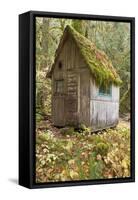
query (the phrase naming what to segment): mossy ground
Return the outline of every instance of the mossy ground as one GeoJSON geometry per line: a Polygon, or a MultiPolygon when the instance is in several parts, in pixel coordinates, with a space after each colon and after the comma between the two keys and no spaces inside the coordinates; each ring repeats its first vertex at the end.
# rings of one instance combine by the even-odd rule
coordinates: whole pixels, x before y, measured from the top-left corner
{"type": "Polygon", "coordinates": [[[96,134],[91,134],[84,131],[80,133],[71,128],[73,134],[68,130],[67,134],[60,129],[56,128],[52,125],[51,121],[47,119],[48,120],[37,122],[36,137],[36,182],[49,182],[62,181],[77,180],[100,179],[108,178],[129,177],[130,175],[130,130],[127,123],[120,122],[118,126],[114,129],[109,129],[105,131],[101,131],[96,134]]]}

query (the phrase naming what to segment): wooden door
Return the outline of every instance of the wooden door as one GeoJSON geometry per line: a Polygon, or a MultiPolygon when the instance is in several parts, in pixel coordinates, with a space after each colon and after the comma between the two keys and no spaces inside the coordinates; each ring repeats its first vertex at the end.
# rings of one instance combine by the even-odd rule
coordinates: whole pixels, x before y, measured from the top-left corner
{"type": "Polygon", "coordinates": [[[64,109],[65,111],[64,104],[64,96],[62,95],[56,95],[55,97],[54,95],[53,102],[53,117],[54,125],[57,126],[61,127],[65,125],[65,114],[64,109]]]}
{"type": "Polygon", "coordinates": [[[65,125],[65,106],[64,108],[65,104],[64,89],[64,80],[62,79],[58,80],[55,80],[55,92],[53,98],[52,109],[53,121],[55,126],[57,126],[61,127],[65,125]]]}
{"type": "Polygon", "coordinates": [[[77,114],[78,116],[77,109],[77,88],[78,82],[77,84],[78,77],[76,73],[72,70],[67,72],[67,88],[66,105],[66,124],[70,126],[76,126],[77,124],[77,114]]]}

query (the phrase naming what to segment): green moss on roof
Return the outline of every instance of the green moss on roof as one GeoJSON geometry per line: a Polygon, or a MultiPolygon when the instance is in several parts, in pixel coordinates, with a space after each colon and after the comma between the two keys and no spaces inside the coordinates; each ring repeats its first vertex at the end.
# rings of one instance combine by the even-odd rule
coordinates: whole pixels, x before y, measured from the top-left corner
{"type": "Polygon", "coordinates": [[[86,64],[90,70],[96,82],[96,84],[106,86],[112,83],[117,86],[121,84],[122,82],[120,78],[108,57],[104,52],[98,49],[97,48],[92,42],[78,32],[71,26],[67,25],[65,29],[58,48],[56,52],[56,56],[55,61],[49,73],[48,72],[48,77],[51,77],[52,72],[56,61],[58,56],[58,50],[61,49],[62,44],[64,37],[64,36],[69,34],[74,40],[74,41],[78,47],[83,58],[86,64]]]}
{"type": "Polygon", "coordinates": [[[80,50],[80,52],[82,55],[86,63],[95,79],[96,83],[102,85],[100,84],[107,86],[105,85],[110,84],[112,83],[116,85],[120,85],[122,82],[120,78],[108,57],[104,52],[98,49],[97,48],[92,42],[83,36],[79,33],[72,27],[68,25],[67,27],[66,25],[65,31],[69,32],[73,37],[76,44],[80,50]]]}

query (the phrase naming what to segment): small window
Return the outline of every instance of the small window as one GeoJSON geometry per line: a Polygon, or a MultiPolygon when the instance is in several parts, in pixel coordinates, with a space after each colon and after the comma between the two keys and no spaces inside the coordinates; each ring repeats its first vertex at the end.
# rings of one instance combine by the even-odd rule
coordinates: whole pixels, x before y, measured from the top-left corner
{"type": "Polygon", "coordinates": [[[58,93],[62,94],[63,93],[63,89],[64,85],[63,86],[64,81],[62,80],[56,80],[56,86],[55,90],[56,88],[56,93],[58,93]]]}
{"type": "Polygon", "coordinates": [[[112,89],[111,85],[104,87],[102,84],[99,88],[99,95],[104,96],[111,96],[112,94],[112,89]]]}

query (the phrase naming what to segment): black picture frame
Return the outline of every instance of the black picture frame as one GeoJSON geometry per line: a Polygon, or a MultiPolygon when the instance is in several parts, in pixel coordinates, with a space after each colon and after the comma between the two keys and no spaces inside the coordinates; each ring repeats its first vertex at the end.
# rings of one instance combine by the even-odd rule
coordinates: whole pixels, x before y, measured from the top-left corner
{"type": "Polygon", "coordinates": [[[49,12],[30,11],[19,15],[19,184],[28,188],[44,188],[48,187],[71,186],[85,185],[102,184],[116,183],[135,182],[135,18],[131,17],[109,16],[92,15],[84,14],[63,13],[49,12]],[[131,23],[131,177],[127,178],[108,179],[80,181],[52,182],[54,183],[35,183],[35,86],[35,38],[35,17],[48,17],[59,18],[82,19],[88,19],[104,21],[127,22],[131,23]]]}

